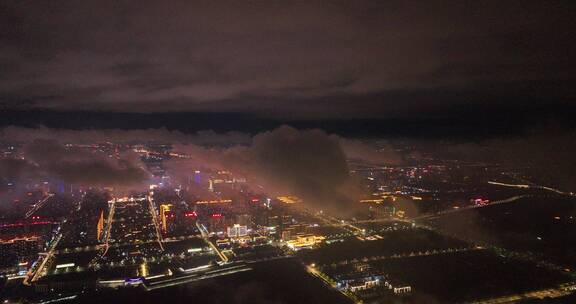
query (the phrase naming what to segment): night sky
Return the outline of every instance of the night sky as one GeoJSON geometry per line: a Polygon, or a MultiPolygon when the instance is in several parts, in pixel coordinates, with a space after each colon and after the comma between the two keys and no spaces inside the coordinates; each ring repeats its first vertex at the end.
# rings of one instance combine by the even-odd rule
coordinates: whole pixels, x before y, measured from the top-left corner
{"type": "Polygon", "coordinates": [[[14,125],[28,126],[41,125],[57,128],[167,128],[188,131],[205,129],[255,132],[286,123],[302,128],[316,127],[340,133],[422,136],[485,136],[513,133],[550,124],[571,128],[576,113],[574,77],[576,46],[574,37],[576,6],[573,1],[322,1],[48,1],[0,1],[0,106],[3,126],[14,125]]]}

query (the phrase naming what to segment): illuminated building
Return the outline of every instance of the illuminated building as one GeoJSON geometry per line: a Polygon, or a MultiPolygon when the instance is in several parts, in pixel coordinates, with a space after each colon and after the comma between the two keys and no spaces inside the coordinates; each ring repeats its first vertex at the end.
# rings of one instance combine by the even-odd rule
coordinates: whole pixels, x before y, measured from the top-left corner
{"type": "Polygon", "coordinates": [[[281,240],[286,242],[292,240],[293,230],[289,229],[285,229],[287,230],[282,231],[281,238],[281,240]]]}
{"type": "Polygon", "coordinates": [[[409,293],[412,291],[411,286],[405,285],[395,284],[395,283],[388,280],[386,280],[383,285],[394,292],[394,294],[404,294],[409,293]]]}
{"type": "Polygon", "coordinates": [[[102,233],[104,226],[104,214],[103,210],[100,214],[100,217],[97,224],[97,239],[99,242],[101,241],[102,233]]]}
{"type": "Polygon", "coordinates": [[[490,202],[491,201],[480,198],[476,198],[478,199],[471,199],[470,201],[476,206],[484,206],[489,204],[490,202]]]}
{"type": "Polygon", "coordinates": [[[233,201],[229,199],[219,199],[217,200],[210,200],[200,201],[196,201],[196,204],[215,204],[226,203],[230,203],[233,201]]]}
{"type": "Polygon", "coordinates": [[[302,201],[301,199],[295,196],[280,196],[276,198],[281,202],[288,204],[301,203],[302,201]]]}
{"type": "Polygon", "coordinates": [[[233,224],[235,225],[231,227],[227,227],[227,233],[228,237],[234,238],[238,237],[242,237],[247,235],[247,228],[246,226],[242,226],[238,224],[233,224]]]}
{"type": "Polygon", "coordinates": [[[197,213],[194,211],[188,211],[190,212],[185,212],[184,215],[185,218],[197,218],[197,213]]]}
{"type": "Polygon", "coordinates": [[[145,263],[140,264],[138,271],[138,275],[142,277],[148,277],[149,275],[149,271],[147,263],[143,262],[145,263]]]}
{"type": "Polygon", "coordinates": [[[162,225],[162,229],[165,233],[167,230],[167,218],[169,215],[170,209],[171,211],[172,204],[161,204],[160,207],[160,214],[162,225]]]}
{"type": "Polygon", "coordinates": [[[302,225],[287,225],[289,226],[284,226],[281,232],[281,239],[286,242],[290,240],[291,240],[299,235],[304,234],[307,232],[306,226],[302,225]]]}
{"type": "Polygon", "coordinates": [[[223,247],[227,247],[231,245],[231,244],[229,239],[219,239],[217,240],[216,241],[216,245],[221,248],[223,247]]]}
{"type": "Polygon", "coordinates": [[[321,236],[317,236],[310,234],[304,234],[300,235],[297,235],[295,239],[286,242],[288,247],[292,249],[293,250],[299,250],[305,248],[310,248],[317,244],[321,243],[325,238],[321,236]]]}
{"type": "Polygon", "coordinates": [[[342,289],[350,290],[350,291],[354,292],[368,289],[373,288],[380,285],[381,283],[381,278],[377,277],[369,277],[365,279],[364,279],[348,281],[344,283],[342,289]]]}
{"type": "Polygon", "coordinates": [[[403,287],[394,287],[393,290],[395,294],[399,294],[410,293],[411,291],[411,287],[409,286],[405,286],[403,287]]]}

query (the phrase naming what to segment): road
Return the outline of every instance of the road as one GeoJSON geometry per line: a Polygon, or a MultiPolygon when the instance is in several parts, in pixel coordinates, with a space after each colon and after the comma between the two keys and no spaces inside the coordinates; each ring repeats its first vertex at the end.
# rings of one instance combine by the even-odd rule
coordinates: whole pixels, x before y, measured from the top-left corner
{"type": "Polygon", "coordinates": [[[335,218],[324,213],[320,213],[311,211],[306,209],[302,209],[305,213],[319,220],[328,226],[332,226],[341,228],[355,235],[364,235],[365,230],[355,226],[348,222],[335,218]]]}
{"type": "Polygon", "coordinates": [[[156,235],[158,243],[162,251],[164,251],[164,248],[162,243],[162,239],[160,227],[157,216],[157,213],[151,195],[147,195],[147,200],[149,204],[149,210],[151,214],[153,223],[155,227],[156,235]]]}
{"type": "Polygon", "coordinates": [[[111,204],[106,223],[106,226],[104,230],[104,251],[101,256],[105,256],[109,248],[109,241],[111,232],[111,228],[113,223],[113,217],[115,212],[116,200],[114,199],[111,204]]]}
{"type": "MultiPolygon", "coordinates": [[[[362,261],[370,262],[377,261],[395,259],[400,259],[417,257],[428,256],[457,253],[474,251],[487,250],[483,247],[479,246],[472,247],[450,248],[447,249],[431,250],[415,252],[410,253],[396,254],[389,256],[376,256],[364,258],[360,258],[357,260],[362,261]]],[[[344,265],[350,264],[351,260],[343,260],[345,261],[334,262],[335,264],[344,265]]]]}
{"type": "Polygon", "coordinates": [[[451,209],[443,211],[433,214],[424,215],[413,218],[413,220],[419,220],[432,218],[444,215],[475,209],[487,207],[502,204],[512,203],[519,200],[523,198],[530,197],[530,195],[517,195],[519,196],[514,196],[506,199],[494,201],[487,204],[481,205],[472,205],[455,209],[451,209]]]}
{"type": "Polygon", "coordinates": [[[47,253],[40,254],[44,256],[42,261],[35,271],[32,269],[29,271],[23,283],[25,285],[29,285],[29,282],[34,282],[43,276],[44,269],[50,260],[51,260],[55,253],[55,249],[62,237],[62,234],[58,234],[54,240],[51,244],[49,249],[47,253]]]}
{"type": "Polygon", "coordinates": [[[229,259],[210,241],[208,232],[204,226],[202,225],[197,221],[196,220],[196,225],[202,236],[202,237],[207,244],[215,251],[222,261],[223,263],[227,263],[229,259]]]}
{"type": "Polygon", "coordinates": [[[356,297],[353,293],[345,291],[345,290],[337,288],[336,282],[332,281],[328,276],[320,271],[313,265],[307,265],[306,268],[307,272],[311,275],[322,280],[322,282],[336,291],[337,291],[355,303],[359,303],[358,304],[362,303],[362,301],[356,297]]]}
{"type": "Polygon", "coordinates": [[[514,184],[504,183],[493,181],[488,181],[488,184],[496,185],[500,186],[517,188],[528,189],[537,189],[544,190],[552,192],[563,195],[571,196],[575,196],[576,194],[572,192],[567,192],[563,191],[550,187],[539,185],[533,184],[532,182],[532,185],[526,184],[514,184]]]}
{"type": "Polygon", "coordinates": [[[144,285],[145,290],[149,291],[161,288],[169,287],[193,282],[236,273],[253,270],[253,269],[245,264],[236,264],[215,268],[215,269],[211,267],[206,269],[206,271],[196,272],[189,274],[180,275],[166,279],[159,280],[155,281],[147,281],[144,285]]]}
{"type": "Polygon", "coordinates": [[[46,201],[54,195],[53,193],[48,193],[47,195],[40,200],[35,205],[34,203],[33,208],[26,213],[25,218],[29,218],[31,216],[44,205],[46,201]]]}
{"type": "Polygon", "coordinates": [[[471,302],[471,304],[498,304],[515,303],[521,300],[535,299],[556,298],[563,297],[572,294],[576,289],[576,282],[570,282],[572,283],[558,285],[557,287],[542,289],[519,294],[510,295],[484,300],[471,302]]]}

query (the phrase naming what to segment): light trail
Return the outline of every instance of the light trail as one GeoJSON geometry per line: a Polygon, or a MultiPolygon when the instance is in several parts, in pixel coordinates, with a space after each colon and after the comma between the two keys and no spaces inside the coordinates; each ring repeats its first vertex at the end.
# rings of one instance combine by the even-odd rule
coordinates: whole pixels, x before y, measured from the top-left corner
{"type": "Polygon", "coordinates": [[[28,218],[43,206],[47,200],[53,196],[55,195],[52,193],[48,193],[46,197],[45,197],[35,204],[34,203],[33,208],[26,213],[25,218],[28,218]]]}
{"type": "Polygon", "coordinates": [[[538,185],[534,185],[534,186],[526,184],[512,184],[504,183],[493,181],[488,181],[488,184],[496,185],[500,186],[517,188],[528,189],[539,189],[548,191],[563,195],[574,196],[576,195],[572,192],[566,192],[550,187],[538,185]]]}

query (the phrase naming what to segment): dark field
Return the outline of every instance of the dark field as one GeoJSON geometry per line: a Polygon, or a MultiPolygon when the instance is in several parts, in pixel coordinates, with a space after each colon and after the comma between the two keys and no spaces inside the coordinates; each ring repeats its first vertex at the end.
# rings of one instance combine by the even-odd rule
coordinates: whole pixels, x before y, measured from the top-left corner
{"type": "Polygon", "coordinates": [[[299,254],[305,261],[324,264],[351,259],[378,256],[390,256],[396,254],[408,254],[414,252],[438,249],[458,248],[467,247],[468,245],[461,241],[447,237],[442,236],[432,231],[421,229],[411,229],[409,230],[400,230],[387,233],[382,235],[385,239],[372,241],[361,241],[355,238],[350,238],[344,242],[341,242],[325,245],[318,249],[313,251],[303,251],[299,254]]]}
{"type": "Polygon", "coordinates": [[[308,275],[303,267],[297,260],[285,259],[251,265],[253,270],[228,276],[147,292],[137,289],[112,292],[100,292],[84,296],[77,299],[77,303],[204,303],[208,304],[213,303],[310,303],[351,303],[348,299],[339,293],[330,289],[319,280],[308,275]]]}
{"type": "Polygon", "coordinates": [[[551,196],[524,198],[514,203],[485,207],[444,216],[432,223],[448,230],[452,234],[471,240],[480,240],[516,251],[529,252],[540,258],[546,259],[571,269],[576,269],[576,200],[551,196]]]}

